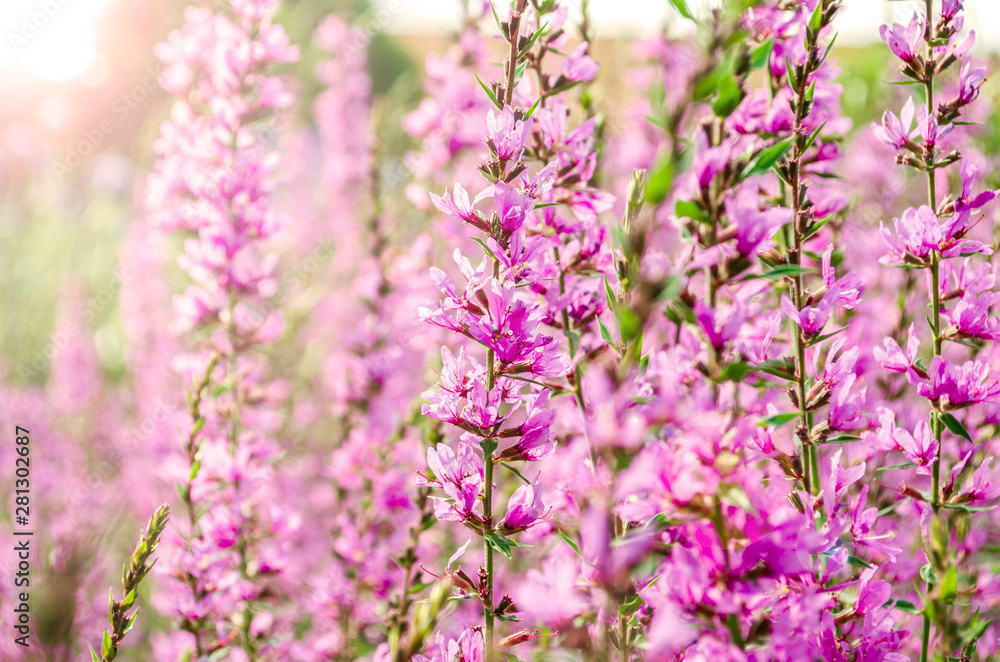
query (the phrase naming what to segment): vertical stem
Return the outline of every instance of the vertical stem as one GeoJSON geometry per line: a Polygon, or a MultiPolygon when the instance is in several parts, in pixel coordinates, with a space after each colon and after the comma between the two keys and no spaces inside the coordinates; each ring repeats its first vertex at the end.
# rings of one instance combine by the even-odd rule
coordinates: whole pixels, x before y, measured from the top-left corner
{"type": "MultiPolygon", "coordinates": [[[[935,35],[933,26],[934,6],[933,0],[925,0],[925,39],[927,43],[928,71],[925,82],[927,117],[934,113],[934,74],[933,49],[930,44],[935,35]]],[[[932,313],[931,317],[935,356],[941,356],[942,346],[940,312],[939,270],[940,254],[936,251],[932,254],[931,273],[931,301],[932,313]]],[[[932,508],[936,516],[940,506],[940,478],[942,423],[936,412],[932,412],[930,421],[933,434],[938,443],[937,459],[932,470],[932,508]]],[[[928,201],[932,211],[937,212],[935,170],[935,150],[929,147],[927,157],[927,168],[928,201]]],[[[931,624],[929,615],[925,609],[923,616],[920,661],[927,662],[930,649],[930,634],[931,624]]],[[[926,599],[930,601],[934,585],[929,581],[926,586],[926,599]]]]}
{"type": "MultiPolygon", "coordinates": [[[[495,620],[493,595],[494,575],[494,558],[493,549],[488,538],[484,536],[485,599],[484,610],[484,640],[485,662],[495,662],[495,620]]],[[[517,66],[518,47],[521,18],[527,6],[527,0],[517,0],[516,6],[510,11],[508,39],[510,48],[506,65],[506,87],[503,101],[505,106],[512,104],[517,66]]],[[[494,463],[492,453],[484,453],[484,515],[487,535],[493,532],[492,508],[494,463]]],[[[488,393],[492,391],[496,380],[495,365],[495,351],[489,348],[487,358],[487,379],[488,393]]],[[[492,276],[494,281],[499,280],[499,261],[493,260],[492,276]]]]}
{"type": "MultiPolygon", "coordinates": [[[[234,316],[235,308],[235,298],[230,290],[229,296],[227,332],[229,337],[228,378],[233,403],[229,414],[228,439],[230,453],[235,456],[238,449],[238,444],[240,405],[239,384],[237,376],[237,354],[236,347],[238,341],[234,316]]],[[[244,605],[240,630],[243,649],[251,662],[257,659],[255,648],[250,631],[253,614],[251,601],[247,600],[244,605]]],[[[242,579],[249,579],[248,566],[247,543],[245,531],[242,531],[236,546],[239,557],[239,571],[242,579]]],[[[234,483],[237,503],[240,504],[240,517],[243,517],[242,501],[240,495],[241,484],[238,476],[234,483]]]]}
{"type": "MultiPolygon", "coordinates": [[[[493,549],[488,538],[484,536],[485,595],[484,616],[484,640],[485,662],[495,662],[495,620],[493,595],[494,573],[494,558],[493,549]]],[[[493,496],[493,483],[494,465],[492,453],[484,453],[484,476],[485,480],[484,495],[484,517],[486,525],[486,532],[490,534],[493,530],[492,506],[493,496]]],[[[495,353],[493,349],[489,349],[487,359],[487,398],[494,387],[496,379],[495,366],[495,353]]],[[[493,261],[493,280],[499,279],[499,262],[493,261]]]]}

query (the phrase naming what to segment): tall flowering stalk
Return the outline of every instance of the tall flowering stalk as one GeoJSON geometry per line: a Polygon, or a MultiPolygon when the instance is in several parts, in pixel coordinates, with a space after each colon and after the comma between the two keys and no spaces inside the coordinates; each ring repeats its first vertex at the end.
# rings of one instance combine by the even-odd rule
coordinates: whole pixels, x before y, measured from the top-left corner
{"type": "MultiPolygon", "coordinates": [[[[585,185],[593,170],[593,156],[587,166],[589,127],[583,127],[575,137],[562,134],[566,112],[553,95],[597,74],[595,65],[579,47],[563,62],[563,73],[541,83],[535,102],[517,88],[527,67],[563,41],[561,30],[548,28],[541,16],[555,9],[556,21],[566,13],[551,4],[537,9],[531,25],[526,0],[517,0],[506,21],[496,20],[509,47],[501,81],[483,86],[493,104],[486,121],[486,144],[491,155],[478,169],[489,184],[472,201],[460,185],[434,201],[438,208],[481,231],[485,259],[476,269],[458,250],[454,255],[466,282],[459,288],[441,271],[433,274],[446,298],[440,307],[424,310],[425,320],[462,335],[485,348],[485,367],[463,346],[457,355],[445,347],[442,380],[424,396],[430,400],[423,413],[447,422],[463,431],[456,448],[442,444],[428,451],[429,473],[420,483],[446,491],[446,499],[436,498],[437,518],[461,523],[483,538],[484,564],[475,580],[461,570],[449,572],[457,586],[478,595],[484,605],[482,639],[487,661],[495,658],[495,649],[517,644],[530,638],[526,630],[497,641],[496,620],[513,620],[514,606],[509,595],[496,600],[494,554],[511,557],[512,535],[537,525],[545,514],[538,475],[525,479],[510,463],[539,461],[555,450],[550,428],[555,412],[548,408],[549,390],[565,388],[558,380],[566,376],[569,364],[554,337],[543,334],[543,324],[560,324],[568,334],[567,313],[552,314],[542,299],[529,293],[550,293],[557,312],[566,308],[559,299],[570,293],[560,265],[554,270],[540,257],[547,242],[544,227],[558,218],[536,207],[552,191],[559,190],[547,204],[570,203],[563,196],[576,196],[581,208],[591,206],[595,198],[585,185]],[[494,519],[495,469],[499,464],[526,481],[512,493],[503,519],[494,519]],[[534,151],[539,159],[554,159],[532,176],[522,158],[534,125],[544,124],[534,151]],[[476,205],[492,198],[493,212],[481,212],[476,205]],[[559,155],[578,140],[581,153],[559,155]],[[545,282],[551,273],[557,276],[558,291],[545,282]],[[553,110],[540,107],[551,100],[553,110]]],[[[478,641],[478,633],[463,635],[478,641]]]]}
{"type": "Polygon", "coordinates": [[[993,191],[976,191],[977,168],[957,150],[945,151],[946,136],[961,128],[959,119],[978,96],[986,71],[973,65],[966,55],[974,41],[974,32],[963,38],[962,0],[944,0],[937,14],[933,0],[925,0],[924,13],[916,12],[907,25],[882,26],[881,36],[901,63],[902,74],[923,86],[925,105],[916,113],[913,99],[908,99],[899,116],[886,111],[881,124],[872,127],[878,138],[897,150],[896,162],[927,173],[927,205],[907,209],[893,221],[895,232],[881,228],[888,249],[883,264],[927,271],[932,349],[929,365],[918,359],[919,343],[912,324],[905,353],[894,339],[886,337],[883,348],[874,352],[886,373],[904,374],[931,407],[929,422],[920,421],[912,431],[897,426],[894,412],[881,408],[878,440],[885,449],[902,451],[917,475],[930,476],[930,493],[901,485],[905,495],[922,502],[921,530],[927,563],[919,573],[926,585],[920,651],[921,662],[936,654],[971,656],[988,623],[979,623],[978,612],[963,625],[956,600],[976,558],[969,553],[957,554],[956,545],[963,544],[962,522],[999,493],[988,478],[989,460],[980,460],[971,482],[962,490],[962,479],[977,460],[977,446],[966,447],[974,438],[953,413],[981,403],[995,402],[1000,393],[1000,384],[989,375],[989,364],[977,357],[958,365],[946,356],[945,341],[979,350],[979,342],[997,339],[996,324],[990,313],[998,298],[991,290],[996,276],[986,267],[977,269],[967,260],[959,267],[955,261],[963,255],[992,254],[992,247],[971,237],[983,207],[996,198],[993,191]],[[935,103],[936,80],[953,65],[960,69],[957,95],[946,102],[935,103]],[[946,168],[961,160],[961,193],[940,197],[941,185],[947,185],[946,168]],[[946,482],[942,485],[942,465],[948,458],[944,451],[946,445],[959,450],[946,482]],[[957,288],[948,286],[949,275],[957,288]]]}
{"type": "Polygon", "coordinates": [[[294,61],[298,56],[281,27],[271,23],[270,14],[278,4],[270,0],[235,2],[233,20],[206,9],[188,8],[185,27],[157,49],[166,66],[160,80],[166,89],[183,97],[175,103],[155,148],[160,158],[147,187],[147,203],[159,228],[186,236],[179,264],[195,282],[174,300],[174,331],[190,334],[196,353],[177,358],[178,371],[194,384],[188,419],[182,430],[186,441],[185,466],[178,471],[178,489],[189,516],[187,535],[172,538],[168,571],[186,587],[173,607],[189,640],[164,640],[161,654],[177,656],[187,648],[199,657],[224,649],[236,640],[249,660],[268,655],[271,617],[256,620],[256,603],[269,599],[268,577],[281,565],[280,544],[274,539],[283,518],[267,497],[269,474],[280,449],[270,437],[278,420],[274,411],[282,396],[282,384],[267,382],[267,366],[256,350],[281,335],[281,314],[270,301],[276,291],[275,260],[264,247],[281,225],[271,206],[271,177],[277,162],[265,141],[262,120],[292,102],[280,79],[266,73],[273,64],[294,61]]]}

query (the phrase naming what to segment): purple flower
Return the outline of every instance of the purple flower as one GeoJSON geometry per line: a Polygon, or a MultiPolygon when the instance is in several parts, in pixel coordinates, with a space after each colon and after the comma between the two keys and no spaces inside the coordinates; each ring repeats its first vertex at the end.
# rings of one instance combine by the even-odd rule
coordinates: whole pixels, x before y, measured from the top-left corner
{"type": "Polygon", "coordinates": [[[969,158],[963,158],[961,165],[961,171],[962,189],[961,194],[955,204],[955,209],[958,214],[967,213],[979,209],[993,200],[996,196],[995,191],[984,191],[974,195],[975,181],[979,172],[978,166],[969,158]]]}
{"type": "Polygon", "coordinates": [[[506,513],[499,526],[504,533],[511,533],[524,530],[538,523],[544,514],[544,506],[541,500],[541,486],[540,488],[537,475],[532,483],[520,486],[509,499],[506,513]]]}
{"type": "Polygon", "coordinates": [[[958,12],[962,10],[963,6],[963,0],[942,0],[941,16],[945,21],[949,21],[956,16],[958,12]]]}
{"type": "Polygon", "coordinates": [[[720,315],[719,308],[713,308],[700,300],[696,302],[694,308],[695,317],[715,351],[721,350],[726,343],[737,336],[746,321],[746,313],[738,299],[725,315],[720,315]]]}
{"type": "Polygon", "coordinates": [[[966,60],[963,64],[960,72],[959,87],[959,92],[954,105],[959,106],[964,106],[969,104],[979,96],[980,89],[986,78],[987,72],[987,67],[973,67],[972,60],[966,60]]]}
{"type": "Polygon", "coordinates": [[[530,372],[540,376],[556,377],[565,374],[568,364],[551,337],[538,335],[536,331],[543,320],[543,313],[539,306],[515,297],[516,287],[513,282],[508,281],[502,284],[495,280],[488,294],[488,314],[480,318],[469,320],[469,336],[495,351],[500,373],[530,372]]]}
{"type": "Polygon", "coordinates": [[[915,107],[911,96],[903,106],[899,117],[890,111],[884,111],[881,126],[873,122],[872,127],[873,133],[877,139],[895,148],[900,149],[913,144],[912,140],[914,133],[912,126],[915,111],[915,107]]]}
{"type": "Polygon", "coordinates": [[[912,383],[917,379],[915,364],[919,346],[919,342],[914,333],[914,326],[911,322],[908,332],[908,338],[906,352],[904,353],[898,344],[892,337],[883,338],[884,349],[875,347],[873,351],[876,360],[885,372],[897,374],[906,374],[912,383]]]}
{"type": "Polygon", "coordinates": [[[917,425],[912,435],[905,429],[896,427],[894,413],[886,407],[878,407],[877,413],[881,425],[877,434],[877,439],[881,447],[886,450],[901,451],[907,459],[917,465],[916,473],[930,476],[932,466],[937,460],[937,453],[939,444],[932,436],[929,425],[925,420],[921,420],[917,425]]]}
{"type": "Polygon", "coordinates": [[[516,120],[512,109],[509,105],[504,107],[498,117],[493,108],[487,114],[487,143],[500,161],[516,160],[520,157],[525,140],[530,133],[533,120],[530,118],[526,120],[516,120]]]}
{"type": "Polygon", "coordinates": [[[948,124],[943,127],[939,126],[936,113],[932,113],[928,114],[925,107],[921,107],[920,111],[918,115],[917,128],[919,134],[923,139],[925,149],[932,149],[955,128],[955,124],[948,124]]]}
{"type": "Polygon", "coordinates": [[[725,208],[731,223],[735,223],[737,228],[736,249],[739,254],[745,256],[752,256],[760,244],[771,238],[775,230],[791,221],[793,214],[791,209],[779,207],[760,210],[757,193],[748,187],[742,187],[735,198],[726,199],[725,208]]]}
{"type": "MultiPolygon", "coordinates": [[[[520,436],[516,444],[501,454],[501,459],[505,461],[537,461],[550,455],[556,450],[556,444],[551,435],[550,429],[556,413],[554,409],[545,408],[548,401],[548,393],[543,391],[526,397],[524,401],[526,405],[525,421],[512,432],[520,436]]],[[[507,436],[507,430],[501,436],[507,436]]]]}
{"type": "Polygon", "coordinates": [[[470,444],[461,440],[454,452],[446,443],[427,449],[427,464],[435,478],[423,477],[417,481],[419,485],[438,488],[444,491],[448,499],[435,498],[435,515],[441,520],[468,523],[482,524],[480,501],[480,493],[485,480],[485,471],[483,461],[470,444]]]}
{"type": "Polygon", "coordinates": [[[470,201],[468,194],[460,184],[455,183],[453,196],[446,190],[443,197],[434,194],[430,194],[433,204],[442,212],[459,218],[485,232],[489,233],[489,227],[479,215],[470,201]]]}
{"type": "Polygon", "coordinates": [[[727,143],[719,146],[710,148],[701,153],[696,156],[692,165],[692,170],[696,175],[699,186],[703,189],[707,189],[713,178],[725,169],[729,162],[731,157],[731,148],[727,143]]]}
{"type": "MultiPolygon", "coordinates": [[[[835,340],[830,347],[822,373],[821,379],[832,389],[854,374],[856,364],[860,355],[860,347],[854,347],[842,353],[838,358],[834,359],[846,343],[846,339],[842,337],[835,340]]],[[[819,351],[813,354],[814,362],[814,372],[819,372],[816,362],[819,357],[819,351]]]]}
{"type": "Polygon", "coordinates": [[[963,408],[975,404],[995,400],[1000,393],[1000,386],[995,379],[991,379],[989,365],[978,361],[968,361],[960,367],[940,356],[935,356],[928,371],[928,380],[918,385],[920,395],[936,403],[941,410],[945,411],[963,408]]]}
{"type": "Polygon", "coordinates": [[[866,397],[866,387],[858,390],[852,389],[857,378],[855,374],[850,374],[834,389],[831,395],[828,422],[831,430],[840,431],[856,429],[862,423],[866,397]]]}
{"type": "Polygon", "coordinates": [[[783,296],[780,303],[782,309],[791,320],[801,327],[804,333],[808,335],[820,333],[829,321],[833,311],[834,305],[838,298],[839,293],[832,291],[824,296],[816,306],[806,306],[799,311],[787,296],[783,296]]]}
{"type": "Polygon", "coordinates": [[[593,80],[597,75],[600,69],[599,64],[587,55],[589,44],[586,42],[581,42],[574,50],[562,63],[562,73],[569,81],[578,81],[587,82],[593,80]]]}
{"type": "Polygon", "coordinates": [[[494,207],[499,219],[501,232],[506,238],[521,228],[527,215],[534,207],[534,200],[530,197],[522,195],[517,191],[510,188],[505,182],[497,182],[492,188],[494,207]]]}
{"type": "Polygon", "coordinates": [[[924,32],[924,17],[918,12],[913,15],[907,27],[895,23],[891,26],[884,25],[880,27],[880,36],[896,56],[905,63],[912,65],[922,47],[924,32]]]}
{"type": "Polygon", "coordinates": [[[991,254],[993,250],[981,242],[961,239],[966,231],[963,214],[956,214],[946,227],[942,227],[935,212],[926,204],[918,208],[907,208],[900,219],[893,219],[897,237],[894,237],[880,222],[880,232],[890,251],[879,260],[888,265],[917,264],[923,266],[929,265],[929,257],[933,251],[939,251],[943,257],[954,257],[960,255],[975,253],[991,254]]]}
{"type": "Polygon", "coordinates": [[[1000,293],[992,292],[985,292],[978,294],[967,292],[959,301],[952,311],[944,311],[945,316],[950,322],[952,326],[944,331],[945,335],[951,336],[956,335],[960,337],[975,337],[991,340],[1000,340],[1000,320],[996,317],[989,317],[990,309],[1000,301],[1000,293]]]}

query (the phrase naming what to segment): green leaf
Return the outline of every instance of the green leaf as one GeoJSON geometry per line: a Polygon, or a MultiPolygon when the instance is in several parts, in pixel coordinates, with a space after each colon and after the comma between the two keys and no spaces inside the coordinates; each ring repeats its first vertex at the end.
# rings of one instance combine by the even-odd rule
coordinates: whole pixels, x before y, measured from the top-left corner
{"type": "Polygon", "coordinates": [[[105,629],[102,644],[102,656],[105,660],[109,660],[113,659],[114,652],[114,646],[113,641],[107,629],[105,629]]]}
{"type": "Polygon", "coordinates": [[[811,268],[798,265],[781,265],[770,270],[758,276],[770,280],[777,280],[781,278],[793,278],[798,275],[809,274],[815,272],[811,268]]]}
{"type": "Polygon", "coordinates": [[[811,147],[816,141],[829,120],[826,120],[812,132],[807,140],[804,144],[801,150],[803,153],[811,147]]]}
{"type": "Polygon", "coordinates": [[[517,65],[513,81],[513,85],[516,87],[519,83],[522,78],[524,73],[526,70],[528,62],[527,60],[523,60],[520,64],[517,65]]]}
{"type": "Polygon", "coordinates": [[[481,246],[484,251],[491,259],[496,260],[496,256],[483,239],[479,237],[472,237],[473,240],[481,246]]]}
{"type": "MultiPolygon", "coordinates": [[[[539,105],[543,98],[540,96],[529,109],[524,119],[530,118],[533,114],[539,105]]],[[[540,207],[540,205],[536,205],[536,208],[540,207]]]]}
{"type": "Polygon", "coordinates": [[[603,340],[609,345],[613,347],[615,346],[613,339],[609,331],[602,321],[598,317],[597,321],[599,326],[600,333],[603,340]]]}
{"type": "Polygon", "coordinates": [[[818,2],[815,10],[809,20],[809,30],[814,33],[818,32],[822,26],[822,13],[825,2],[818,2]]]}
{"type": "Polygon", "coordinates": [[[484,454],[484,458],[489,458],[498,447],[498,443],[496,439],[491,438],[487,438],[481,440],[479,444],[484,454]]]}
{"type": "Polygon", "coordinates": [[[559,531],[559,534],[564,541],[579,555],[582,557],[582,554],[580,550],[579,545],[566,535],[563,531],[559,531]]]}
{"type": "Polygon", "coordinates": [[[808,343],[807,347],[812,347],[821,343],[828,339],[833,337],[847,330],[848,327],[845,326],[833,332],[818,337],[814,339],[808,343]]]}
{"type": "Polygon", "coordinates": [[[665,132],[668,132],[669,128],[665,119],[660,118],[656,118],[645,114],[644,119],[645,119],[658,128],[659,128],[665,132]]]}
{"type": "Polygon", "coordinates": [[[528,484],[532,483],[525,477],[513,466],[506,462],[499,462],[502,466],[511,472],[523,481],[528,484]]]}
{"type": "Polygon", "coordinates": [[[89,646],[90,653],[92,657],[92,662],[102,662],[101,658],[99,657],[95,651],[94,651],[92,646],[89,646]]]}
{"type": "Polygon", "coordinates": [[[623,342],[627,343],[638,337],[642,330],[641,321],[638,315],[632,308],[623,306],[615,309],[615,314],[618,321],[621,335],[623,342]]]}
{"type": "Polygon", "coordinates": [[[969,433],[964,426],[955,416],[950,413],[941,413],[939,415],[942,421],[950,432],[962,437],[971,442],[973,441],[969,433]]]}
{"type": "Polygon", "coordinates": [[[666,199],[670,192],[674,177],[674,168],[672,159],[665,155],[660,158],[655,165],[651,174],[646,181],[646,188],[645,195],[650,204],[654,206],[658,205],[666,199]]]}
{"type": "Polygon", "coordinates": [[[496,96],[490,87],[489,87],[481,80],[477,73],[476,78],[482,88],[486,93],[488,97],[491,101],[497,108],[502,110],[503,105],[499,102],[496,96]]]}
{"type": "Polygon", "coordinates": [[[904,612],[909,614],[918,615],[923,612],[915,606],[912,602],[904,600],[895,600],[895,603],[891,600],[883,607],[890,607],[904,612]]]}
{"type": "Polygon", "coordinates": [[[771,415],[760,420],[759,425],[762,427],[769,427],[767,426],[779,427],[798,418],[800,414],[797,412],[788,412],[771,415]]]}
{"type": "Polygon", "coordinates": [[[881,466],[875,469],[876,472],[879,472],[892,470],[907,469],[916,466],[916,464],[912,462],[906,462],[904,463],[886,466],[881,466]]]}
{"type": "Polygon", "coordinates": [[[793,372],[794,368],[793,364],[782,360],[772,360],[774,359],[763,362],[756,367],[757,371],[766,373],[784,380],[793,380],[794,376],[793,372]]]}
{"type": "Polygon", "coordinates": [[[997,508],[997,505],[975,507],[964,504],[943,504],[944,508],[972,513],[986,512],[991,511],[997,508]]]}
{"type": "Polygon", "coordinates": [[[519,60],[525,56],[530,50],[544,31],[548,24],[547,22],[542,24],[541,28],[537,30],[525,46],[522,48],[517,57],[519,60]]]}
{"type": "Polygon", "coordinates": [[[922,567],[919,573],[922,580],[928,584],[933,585],[937,585],[939,581],[936,571],[932,564],[928,563],[922,567]]]}
{"type": "Polygon", "coordinates": [[[610,306],[614,305],[617,301],[617,298],[613,291],[607,278],[605,277],[603,280],[605,288],[606,299],[606,303],[610,306]]]}
{"type": "Polygon", "coordinates": [[[952,564],[948,569],[942,582],[940,591],[941,599],[947,604],[953,603],[958,591],[958,579],[956,567],[952,564]]]}
{"type": "Polygon", "coordinates": [[[720,382],[724,381],[741,382],[749,374],[755,371],[755,367],[743,361],[726,364],[721,373],[719,380],[720,382]]]}
{"type": "Polygon", "coordinates": [[[752,49],[750,53],[750,70],[757,70],[766,66],[773,51],[774,41],[773,35],[766,40],[766,41],[752,49]]]}
{"type": "Polygon", "coordinates": [[[869,564],[863,560],[853,555],[848,555],[848,563],[853,566],[867,569],[873,567],[869,564]]]}
{"type": "Polygon", "coordinates": [[[826,444],[832,444],[847,443],[861,440],[861,437],[856,436],[852,435],[839,435],[827,438],[824,442],[826,444]]]}
{"type": "Polygon", "coordinates": [[[490,3],[491,10],[497,26],[502,35],[506,36],[504,34],[504,30],[501,19],[499,17],[493,5],[492,0],[490,3]]]}
{"type": "Polygon", "coordinates": [[[721,77],[725,74],[720,65],[716,67],[696,80],[692,88],[692,95],[695,101],[699,101],[706,98],[717,90],[721,77]]]}
{"type": "Polygon", "coordinates": [[[494,531],[495,532],[489,532],[484,536],[491,547],[505,556],[509,561],[512,557],[511,556],[510,542],[506,537],[499,533],[494,531]]]}
{"type": "Polygon", "coordinates": [[[675,215],[679,218],[690,218],[701,221],[705,218],[704,210],[696,202],[680,200],[675,203],[675,215]]]}
{"type": "Polygon", "coordinates": [[[787,138],[763,149],[752,158],[744,169],[740,176],[741,180],[753,176],[761,175],[769,171],[788,151],[792,147],[793,138],[787,138]]]}
{"type": "Polygon", "coordinates": [[[109,623],[114,623],[114,605],[115,603],[112,589],[109,588],[109,600],[108,619],[109,623]]]}
{"type": "Polygon", "coordinates": [[[123,635],[127,634],[133,627],[138,615],[139,615],[140,611],[138,608],[131,616],[128,621],[126,626],[123,632],[123,635]]]}
{"type": "Polygon", "coordinates": [[[645,605],[645,603],[639,595],[636,596],[620,605],[618,610],[620,615],[629,616],[635,613],[645,605]]]}
{"type": "Polygon", "coordinates": [[[685,18],[692,20],[694,20],[694,17],[685,0],[669,0],[670,3],[679,14],[685,18]]]}
{"type": "Polygon", "coordinates": [[[742,100],[743,95],[739,85],[735,78],[731,75],[726,75],[719,82],[716,99],[713,101],[712,106],[715,115],[721,118],[726,118],[737,108],[742,100]]]}

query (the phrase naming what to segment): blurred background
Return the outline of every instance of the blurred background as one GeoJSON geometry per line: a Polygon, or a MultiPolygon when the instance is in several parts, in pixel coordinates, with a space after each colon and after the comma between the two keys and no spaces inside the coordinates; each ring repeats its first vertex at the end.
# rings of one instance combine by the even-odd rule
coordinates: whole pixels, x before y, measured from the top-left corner
{"type": "MultiPolygon", "coordinates": [[[[15,386],[39,385],[47,380],[45,353],[60,307],[70,297],[85,304],[102,370],[111,382],[124,377],[124,334],[117,316],[118,244],[128,224],[142,218],[133,200],[152,163],[151,145],[170,104],[156,82],[159,66],[153,47],[181,24],[186,0],[3,0],[0,4],[0,289],[0,380],[15,386]]],[[[388,96],[399,111],[414,107],[420,96],[418,81],[426,54],[446,50],[463,18],[458,0],[286,0],[278,17],[303,52],[295,78],[301,81],[299,112],[304,123],[317,86],[312,71],[318,56],[310,38],[320,18],[336,8],[349,12],[358,42],[367,45],[376,94],[388,96]]],[[[883,0],[845,0],[846,11],[839,21],[840,35],[833,53],[845,71],[845,109],[858,131],[879,116],[897,90],[887,83],[889,52],[878,39],[878,26],[887,20],[906,20],[915,3],[883,0]]],[[[603,65],[594,96],[612,125],[625,100],[647,91],[624,89],[626,77],[621,74],[632,60],[634,42],[657,31],[683,32],[686,27],[663,0],[589,0],[596,57],[603,65]]],[[[977,53],[993,59],[1000,44],[1000,1],[966,0],[966,10],[978,36],[977,53]]],[[[383,148],[401,156],[409,147],[404,132],[389,130],[383,148]]],[[[995,96],[996,83],[988,83],[983,96],[995,96]]]]}

